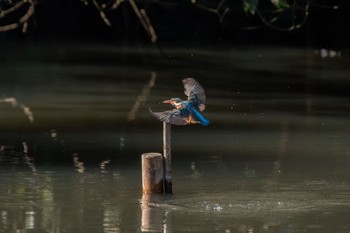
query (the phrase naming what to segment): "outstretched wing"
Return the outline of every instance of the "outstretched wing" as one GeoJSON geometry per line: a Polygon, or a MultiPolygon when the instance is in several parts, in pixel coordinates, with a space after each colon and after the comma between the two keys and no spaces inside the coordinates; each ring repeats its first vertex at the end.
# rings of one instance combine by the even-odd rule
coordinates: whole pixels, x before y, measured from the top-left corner
{"type": "Polygon", "coordinates": [[[187,118],[182,116],[181,117],[181,112],[179,109],[175,109],[167,111],[161,112],[154,112],[150,109],[149,109],[152,115],[159,120],[165,122],[176,125],[185,125],[189,123],[187,118]]]}
{"type": "Polygon", "coordinates": [[[205,109],[206,101],[206,97],[205,92],[203,88],[195,79],[191,78],[185,78],[187,79],[183,79],[183,83],[185,91],[184,92],[188,97],[188,102],[193,106],[197,108],[201,111],[202,111],[205,109]]]}

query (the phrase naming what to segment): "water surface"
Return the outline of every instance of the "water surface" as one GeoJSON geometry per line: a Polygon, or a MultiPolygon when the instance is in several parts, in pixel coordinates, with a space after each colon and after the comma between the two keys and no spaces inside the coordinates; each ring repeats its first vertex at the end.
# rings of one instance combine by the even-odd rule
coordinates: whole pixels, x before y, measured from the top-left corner
{"type": "Polygon", "coordinates": [[[0,232],[140,232],[144,231],[171,232],[350,232],[349,218],[350,214],[350,145],[348,140],[350,135],[349,64],[347,55],[321,58],[315,50],[279,49],[183,50],[168,50],[166,59],[153,49],[123,49],[111,46],[83,45],[78,46],[37,45],[18,49],[18,53],[2,53],[0,88],[0,174],[0,232]],[[195,77],[206,88],[208,103],[204,115],[212,121],[208,128],[198,125],[172,128],[174,195],[148,197],[141,194],[140,156],[143,152],[162,151],[162,124],[153,119],[148,110],[160,111],[170,108],[159,103],[166,98],[184,97],[181,79],[188,76],[195,77]]]}

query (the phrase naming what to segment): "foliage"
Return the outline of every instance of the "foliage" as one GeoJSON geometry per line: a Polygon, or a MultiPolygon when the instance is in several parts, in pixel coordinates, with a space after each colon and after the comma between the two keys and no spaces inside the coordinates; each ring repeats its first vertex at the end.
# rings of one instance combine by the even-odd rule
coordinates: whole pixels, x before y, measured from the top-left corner
{"type": "MultiPolygon", "coordinates": [[[[196,7],[216,15],[221,23],[228,20],[227,14],[233,14],[237,12],[237,3],[241,2],[242,7],[241,11],[245,13],[249,23],[241,26],[245,29],[255,29],[261,27],[270,27],[277,30],[290,31],[298,29],[302,27],[308,19],[310,11],[312,7],[318,7],[334,9],[338,9],[338,6],[326,6],[318,4],[316,0],[223,0],[184,0],[182,1],[166,0],[85,0],[79,0],[86,5],[93,5],[98,11],[103,22],[109,27],[113,26],[107,15],[117,10],[118,7],[123,4],[129,4],[142,26],[149,36],[152,42],[156,43],[157,39],[157,35],[152,23],[147,14],[144,6],[151,3],[157,3],[158,5],[167,4],[173,4],[196,7]]],[[[45,0],[0,0],[0,32],[4,32],[17,29],[22,29],[23,34],[27,31],[27,27],[34,15],[36,7],[40,2],[45,0]]]]}
{"type": "Polygon", "coordinates": [[[257,7],[259,3],[259,0],[244,0],[243,3],[243,7],[245,12],[248,13],[249,11],[249,13],[254,15],[256,11],[257,7]]]}

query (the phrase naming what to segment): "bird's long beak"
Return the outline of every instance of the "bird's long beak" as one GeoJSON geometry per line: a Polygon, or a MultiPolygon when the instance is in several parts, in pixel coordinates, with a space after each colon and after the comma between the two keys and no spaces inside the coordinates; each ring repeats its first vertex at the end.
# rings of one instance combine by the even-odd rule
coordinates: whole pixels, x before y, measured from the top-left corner
{"type": "Polygon", "coordinates": [[[166,103],[171,104],[173,102],[170,100],[166,100],[161,103],[166,103]]]}

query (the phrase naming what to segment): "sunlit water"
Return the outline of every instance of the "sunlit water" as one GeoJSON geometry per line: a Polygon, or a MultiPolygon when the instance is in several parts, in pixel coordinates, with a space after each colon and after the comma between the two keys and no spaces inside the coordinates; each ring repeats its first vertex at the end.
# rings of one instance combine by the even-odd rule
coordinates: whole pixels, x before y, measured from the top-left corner
{"type": "Polygon", "coordinates": [[[247,49],[223,51],[211,50],[168,50],[166,59],[153,49],[122,49],[109,46],[50,46],[36,46],[1,55],[0,102],[0,232],[140,232],[144,231],[165,232],[334,232],[344,233],[350,232],[350,133],[349,62],[347,56],[323,57],[315,50],[269,49],[247,49]],[[184,97],[180,79],[190,76],[195,77],[207,90],[208,104],[204,114],[212,123],[206,127],[198,125],[172,128],[173,186],[174,194],[167,196],[142,196],[140,158],[142,153],[162,150],[162,125],[149,114],[148,107],[157,112],[170,108],[158,103],[170,97],[184,97]]]}

